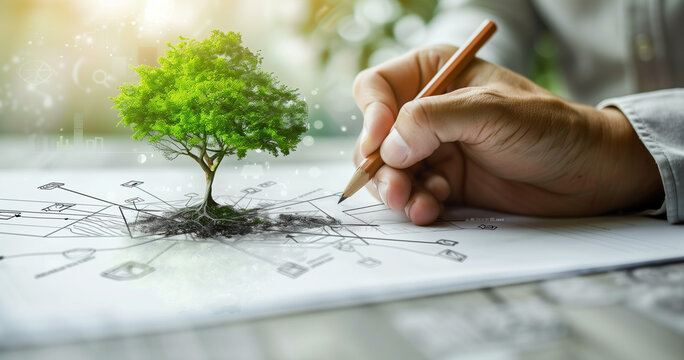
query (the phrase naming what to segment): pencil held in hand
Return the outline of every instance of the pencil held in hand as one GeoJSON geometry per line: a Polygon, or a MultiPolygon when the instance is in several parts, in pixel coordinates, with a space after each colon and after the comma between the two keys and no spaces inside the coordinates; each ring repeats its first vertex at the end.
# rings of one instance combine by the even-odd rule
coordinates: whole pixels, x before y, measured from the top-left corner
{"type": "Polygon", "coordinates": [[[380,152],[376,151],[368,156],[360,165],[358,169],[355,172],[347,187],[340,198],[338,204],[340,203],[364,186],[367,182],[371,180],[380,167],[384,164],[380,156],[380,152]]]}
{"type": "MultiPolygon", "coordinates": [[[[496,30],[496,24],[489,20],[485,20],[480,27],[476,30],[468,41],[454,53],[419,93],[414,100],[444,92],[448,84],[452,82],[465,68],[474,58],[478,50],[486,43],[496,30]]],[[[338,204],[340,203],[355,193],[373,178],[378,170],[384,163],[380,155],[379,149],[367,157],[357,169],[351,179],[340,198],[338,204]]]]}

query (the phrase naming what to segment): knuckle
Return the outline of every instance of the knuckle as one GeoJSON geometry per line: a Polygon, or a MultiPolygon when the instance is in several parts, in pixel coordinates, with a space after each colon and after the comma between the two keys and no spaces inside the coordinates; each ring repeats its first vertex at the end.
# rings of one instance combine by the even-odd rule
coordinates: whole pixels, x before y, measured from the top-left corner
{"type": "Polygon", "coordinates": [[[474,100],[480,103],[487,104],[500,102],[506,96],[498,90],[491,87],[477,87],[472,89],[472,95],[474,98],[474,100]]]}
{"type": "Polygon", "coordinates": [[[427,101],[416,100],[407,103],[402,107],[401,112],[403,117],[418,127],[425,127],[429,125],[428,111],[427,106],[427,101]]]}
{"type": "Polygon", "coordinates": [[[408,124],[409,131],[415,131],[420,133],[421,140],[420,142],[422,151],[432,151],[438,147],[442,140],[437,130],[440,126],[441,119],[438,113],[441,112],[434,107],[439,105],[429,98],[422,98],[408,103],[402,108],[403,114],[408,124]]]}
{"type": "Polygon", "coordinates": [[[473,144],[482,143],[498,133],[497,129],[507,122],[500,122],[512,109],[508,109],[508,97],[505,92],[493,86],[486,86],[468,87],[459,89],[451,93],[451,98],[449,102],[451,106],[450,113],[456,114],[456,117],[463,119],[462,126],[468,130],[461,133],[461,141],[473,144]]]}
{"type": "Polygon", "coordinates": [[[505,105],[507,97],[502,91],[491,87],[470,87],[462,89],[458,95],[458,101],[467,106],[481,108],[486,107],[490,110],[500,109],[505,105]]]}
{"type": "Polygon", "coordinates": [[[367,82],[367,80],[373,76],[374,72],[372,69],[365,69],[363,70],[357,74],[354,80],[353,85],[354,92],[357,93],[360,88],[367,82]]]}

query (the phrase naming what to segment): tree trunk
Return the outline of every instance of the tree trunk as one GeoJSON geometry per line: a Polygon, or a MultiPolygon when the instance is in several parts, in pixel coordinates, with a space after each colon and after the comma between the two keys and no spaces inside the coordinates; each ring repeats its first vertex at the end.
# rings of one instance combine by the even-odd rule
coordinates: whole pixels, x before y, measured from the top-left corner
{"type": "Polygon", "coordinates": [[[206,187],[204,201],[202,208],[205,209],[217,206],[218,205],[215,201],[212,196],[212,187],[214,179],[215,174],[215,170],[214,172],[207,172],[206,175],[206,187]]]}

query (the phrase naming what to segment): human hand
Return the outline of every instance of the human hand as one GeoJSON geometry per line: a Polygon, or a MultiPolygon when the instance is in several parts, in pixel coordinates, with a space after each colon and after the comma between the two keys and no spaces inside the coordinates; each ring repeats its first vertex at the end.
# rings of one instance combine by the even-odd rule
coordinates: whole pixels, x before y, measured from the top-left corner
{"type": "Polygon", "coordinates": [[[437,219],[445,203],[480,207],[521,214],[544,216],[575,216],[592,215],[656,204],[663,199],[663,190],[657,166],[623,114],[615,108],[597,109],[563,100],[513,72],[476,58],[449,86],[445,94],[414,100],[415,96],[454,52],[457,48],[443,45],[424,48],[359,73],[354,85],[354,97],[364,116],[364,128],[356,146],[354,160],[357,165],[367,156],[378,149],[386,165],[380,168],[367,188],[390,208],[404,211],[414,224],[428,225],[437,219]]]}

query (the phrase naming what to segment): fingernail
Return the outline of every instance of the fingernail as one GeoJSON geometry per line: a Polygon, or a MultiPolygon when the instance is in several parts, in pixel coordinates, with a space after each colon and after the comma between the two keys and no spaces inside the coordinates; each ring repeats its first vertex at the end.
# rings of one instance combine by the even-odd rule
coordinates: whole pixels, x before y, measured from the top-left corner
{"type": "Polygon", "coordinates": [[[382,202],[386,205],[387,205],[386,199],[387,185],[385,182],[380,182],[376,184],[377,190],[382,202]]]}
{"type": "Polygon", "coordinates": [[[369,123],[377,121],[378,115],[379,106],[381,106],[376,102],[374,102],[369,105],[366,109],[363,115],[363,124],[364,128],[367,128],[369,123]]]}
{"type": "Polygon", "coordinates": [[[410,209],[413,204],[414,201],[410,201],[406,206],[404,210],[407,217],[410,218],[410,209]]]}
{"type": "Polygon", "coordinates": [[[360,144],[363,149],[368,139],[368,133],[365,127],[365,125],[361,132],[360,139],[360,144]]]}
{"type": "Polygon", "coordinates": [[[381,156],[388,164],[393,165],[401,165],[409,155],[409,149],[405,141],[394,127],[384,141],[381,147],[381,156]]]}

